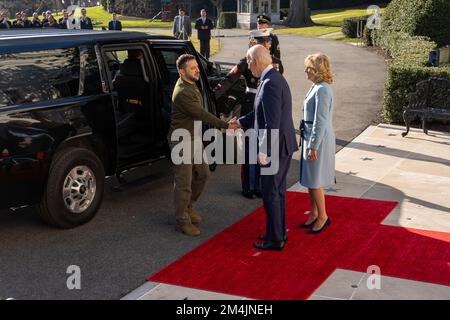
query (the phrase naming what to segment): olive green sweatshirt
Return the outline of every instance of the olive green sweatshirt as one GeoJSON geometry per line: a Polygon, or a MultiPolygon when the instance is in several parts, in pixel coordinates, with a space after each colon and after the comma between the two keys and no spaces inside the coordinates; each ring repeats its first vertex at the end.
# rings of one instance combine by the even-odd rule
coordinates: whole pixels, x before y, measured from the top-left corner
{"type": "Polygon", "coordinates": [[[201,121],[217,128],[228,128],[227,122],[223,121],[212,114],[204,110],[201,94],[196,84],[191,84],[179,78],[175,86],[172,97],[172,101],[171,126],[168,137],[170,140],[171,133],[176,129],[182,128],[187,130],[190,132],[192,139],[194,136],[194,121],[201,121]]]}

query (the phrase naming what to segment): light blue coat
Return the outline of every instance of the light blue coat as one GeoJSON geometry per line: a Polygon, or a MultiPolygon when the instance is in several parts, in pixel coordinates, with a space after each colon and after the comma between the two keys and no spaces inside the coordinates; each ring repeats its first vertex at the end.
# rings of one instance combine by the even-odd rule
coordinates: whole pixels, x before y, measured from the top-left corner
{"type": "Polygon", "coordinates": [[[300,166],[300,184],[308,188],[318,188],[328,186],[335,183],[335,158],[336,144],[332,121],[333,111],[333,93],[330,85],[324,81],[311,87],[305,99],[303,107],[303,119],[308,123],[305,123],[304,138],[302,142],[302,154],[300,166]],[[318,160],[313,161],[307,159],[308,151],[309,148],[317,150],[318,160]]]}

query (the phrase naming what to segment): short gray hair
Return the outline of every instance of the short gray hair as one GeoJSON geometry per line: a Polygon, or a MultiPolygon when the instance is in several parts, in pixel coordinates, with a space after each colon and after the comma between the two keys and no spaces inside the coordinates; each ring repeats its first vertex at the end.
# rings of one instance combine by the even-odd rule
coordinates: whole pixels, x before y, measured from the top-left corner
{"type": "Polygon", "coordinates": [[[263,65],[266,66],[270,65],[272,62],[272,58],[268,49],[263,46],[258,44],[259,45],[255,45],[248,49],[247,54],[252,60],[256,60],[263,65]]]}

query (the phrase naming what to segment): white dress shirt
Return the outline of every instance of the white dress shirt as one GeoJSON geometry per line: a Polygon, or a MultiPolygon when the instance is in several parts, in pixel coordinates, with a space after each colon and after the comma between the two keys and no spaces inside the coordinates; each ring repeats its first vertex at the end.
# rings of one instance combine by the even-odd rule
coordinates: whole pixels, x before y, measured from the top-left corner
{"type": "Polygon", "coordinates": [[[263,71],[260,78],[261,80],[262,82],[263,80],[265,75],[273,68],[272,64],[269,64],[263,71]]]}
{"type": "Polygon", "coordinates": [[[183,26],[184,26],[183,24],[184,20],[184,16],[180,16],[179,29],[180,34],[183,30],[183,26]]]}

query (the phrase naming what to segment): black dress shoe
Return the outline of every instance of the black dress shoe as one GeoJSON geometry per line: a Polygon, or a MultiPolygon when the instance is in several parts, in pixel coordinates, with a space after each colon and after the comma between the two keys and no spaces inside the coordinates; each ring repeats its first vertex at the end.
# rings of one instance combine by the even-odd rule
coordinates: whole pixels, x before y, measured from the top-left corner
{"type": "Polygon", "coordinates": [[[279,251],[283,249],[285,245],[285,243],[284,241],[278,242],[271,241],[267,241],[263,243],[256,243],[252,245],[257,249],[264,250],[274,250],[279,251]]]}
{"type": "Polygon", "coordinates": [[[245,198],[252,199],[254,198],[254,196],[252,192],[246,192],[242,191],[242,194],[245,198]]]}
{"type": "Polygon", "coordinates": [[[307,231],[307,233],[312,234],[318,234],[322,232],[325,228],[331,224],[331,222],[330,218],[328,218],[324,225],[323,225],[321,229],[317,230],[313,230],[313,229],[307,231]]]}
{"type": "Polygon", "coordinates": [[[254,195],[258,198],[262,198],[262,193],[260,192],[254,192],[254,195]]]}
{"type": "MultiPolygon", "coordinates": [[[[264,241],[268,241],[268,240],[265,235],[262,234],[258,236],[258,239],[264,241]]],[[[286,234],[283,239],[284,242],[288,242],[286,241],[288,240],[286,234]]]]}
{"type": "Polygon", "coordinates": [[[317,220],[317,218],[315,219],[310,223],[308,225],[307,223],[301,224],[300,223],[299,228],[309,228],[313,226],[317,220]]]}

